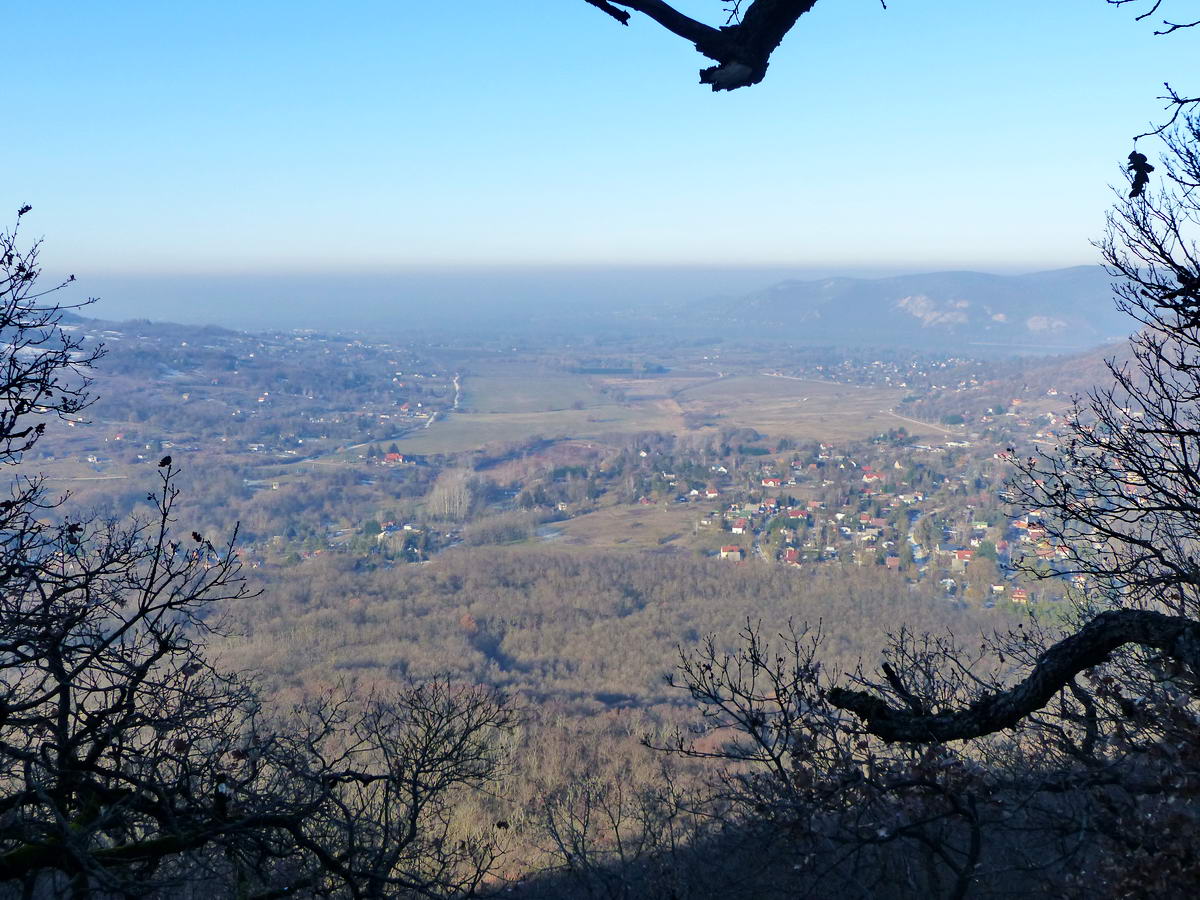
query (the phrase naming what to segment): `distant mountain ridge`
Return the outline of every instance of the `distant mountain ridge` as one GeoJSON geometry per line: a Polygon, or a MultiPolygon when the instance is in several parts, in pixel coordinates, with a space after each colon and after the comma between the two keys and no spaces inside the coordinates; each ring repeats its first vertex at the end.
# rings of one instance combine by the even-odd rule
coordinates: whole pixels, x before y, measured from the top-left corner
{"type": "Polygon", "coordinates": [[[748,323],[768,324],[774,337],[793,338],[809,343],[896,345],[981,352],[989,347],[999,350],[1069,351],[1093,347],[1128,335],[1134,324],[1114,307],[1109,276],[1100,266],[1083,266],[1014,276],[964,271],[906,275],[879,279],[829,278],[811,281],[783,281],[738,300],[708,307],[716,318],[730,318],[744,327],[748,323]]]}

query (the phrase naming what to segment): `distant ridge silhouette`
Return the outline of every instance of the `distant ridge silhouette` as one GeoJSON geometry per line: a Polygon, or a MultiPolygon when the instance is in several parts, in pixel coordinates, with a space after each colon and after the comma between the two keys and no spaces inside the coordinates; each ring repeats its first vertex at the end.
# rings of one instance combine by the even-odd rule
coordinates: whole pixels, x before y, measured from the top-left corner
{"type": "Polygon", "coordinates": [[[1108,274],[1099,266],[1084,266],[1014,276],[965,271],[937,272],[875,279],[841,278],[781,282],[719,307],[743,328],[760,322],[780,337],[793,337],[807,342],[899,345],[963,349],[991,347],[1002,349],[1079,350],[1122,338],[1129,330],[1129,319],[1114,308],[1108,274]]]}

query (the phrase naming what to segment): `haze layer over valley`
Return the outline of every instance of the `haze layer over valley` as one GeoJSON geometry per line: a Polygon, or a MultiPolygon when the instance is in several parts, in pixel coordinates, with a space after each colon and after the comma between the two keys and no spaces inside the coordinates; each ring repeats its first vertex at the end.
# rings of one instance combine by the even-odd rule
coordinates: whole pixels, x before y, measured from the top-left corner
{"type": "Polygon", "coordinates": [[[1128,325],[1109,299],[1111,278],[1094,265],[1014,276],[962,271],[879,277],[834,277],[759,268],[640,268],[474,269],[351,275],[98,278],[97,287],[117,299],[107,304],[109,316],[255,329],[277,327],[419,335],[441,339],[507,334],[515,339],[556,336],[571,345],[589,339],[676,334],[708,339],[732,333],[755,339],[777,339],[813,345],[890,345],[991,354],[1077,350],[1123,337],[1128,325]]]}

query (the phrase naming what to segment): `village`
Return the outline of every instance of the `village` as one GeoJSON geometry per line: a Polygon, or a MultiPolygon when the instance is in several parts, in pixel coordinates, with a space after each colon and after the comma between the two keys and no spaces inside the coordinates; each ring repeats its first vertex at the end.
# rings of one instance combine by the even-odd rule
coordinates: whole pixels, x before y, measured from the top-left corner
{"type": "MultiPolygon", "coordinates": [[[[685,352],[663,353],[670,365],[569,359],[559,364],[578,375],[543,374],[523,380],[501,373],[502,392],[463,361],[466,350],[306,332],[263,335],[179,326],[104,323],[93,335],[108,347],[95,406],[68,426],[41,464],[86,500],[90,481],[134,495],[137,478],[168,452],[232,491],[234,500],[212,505],[201,482],[193,499],[214,528],[240,528],[240,552],[253,566],[338,552],[381,557],[386,563],[421,562],[458,545],[554,541],[560,534],[575,545],[634,549],[643,545],[619,516],[658,508],[663,528],[640,535],[653,552],[689,553],[747,565],[780,565],[802,572],[818,566],[877,566],[953,602],[985,606],[1056,601],[1072,586],[1069,577],[1030,578],[1015,571],[1024,559],[1054,577],[1065,557],[1035,517],[1011,509],[1012,453],[1053,446],[1067,400],[1054,384],[1031,384],[1001,400],[994,382],[981,381],[979,364],[964,357],[885,359],[869,354],[806,352],[761,374],[737,375],[737,350],[697,358],[685,352]],[[779,414],[823,390],[896,390],[897,405],[878,417],[882,431],[846,431],[839,440],[804,440],[779,414]],[[684,427],[641,417],[638,392],[676,384],[674,398],[698,396],[691,384],[712,385],[709,405],[684,413],[684,427]],[[737,427],[739,387],[771,390],[768,425],[737,427]],[[462,480],[465,499],[452,514],[432,508],[433,491],[453,479],[462,480]],[[592,439],[535,432],[544,421],[564,430],[608,419],[615,430],[592,439]],[[447,444],[458,423],[483,421],[486,429],[447,444]],[[483,439],[509,434],[491,422],[519,421],[510,440],[483,439]],[[541,381],[549,412],[540,414],[534,387],[541,381]],[[123,389],[134,378],[143,378],[141,391],[123,389]]],[[[816,399],[830,409],[845,394],[816,399]]]]}
{"type": "MultiPolygon", "coordinates": [[[[1066,559],[1066,547],[1053,546],[1035,516],[1008,516],[998,494],[970,493],[979,486],[963,477],[933,478],[930,490],[911,490],[903,475],[911,469],[897,461],[883,470],[822,444],[816,462],[794,461],[786,474],[776,474],[766,465],[757,487],[739,491],[730,486],[726,493],[745,497],[699,520],[701,528],[718,528],[729,533],[731,540],[718,551],[719,558],[738,562],[755,559],[803,569],[810,565],[837,562],[881,566],[913,581],[936,580],[949,599],[981,602],[987,608],[1002,600],[1024,605],[1036,599],[1055,600],[1062,598],[1062,585],[1046,581],[1031,589],[1014,577],[1014,563],[1027,556],[1050,562],[1066,559]],[[833,479],[824,476],[827,467],[852,477],[833,479]]],[[[708,487],[703,493],[705,500],[718,499],[720,490],[708,487]]],[[[929,453],[933,448],[909,446],[901,449],[929,453]]],[[[693,488],[688,499],[702,495],[693,488]]]]}

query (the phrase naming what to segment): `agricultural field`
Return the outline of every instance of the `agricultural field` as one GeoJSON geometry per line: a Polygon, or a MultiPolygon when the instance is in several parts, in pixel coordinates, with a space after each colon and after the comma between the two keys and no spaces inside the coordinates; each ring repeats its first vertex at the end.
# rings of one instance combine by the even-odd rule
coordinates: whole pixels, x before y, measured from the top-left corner
{"type": "Polygon", "coordinates": [[[521,441],[535,435],[551,438],[594,438],[606,435],[644,431],[676,431],[682,427],[680,420],[654,408],[610,403],[583,409],[566,409],[541,412],[485,413],[452,413],[440,418],[429,427],[412,432],[397,441],[402,452],[418,454],[445,453],[467,451],[495,442],[521,441]]]}
{"type": "Polygon", "coordinates": [[[631,402],[673,400],[682,392],[717,380],[715,373],[704,373],[687,376],[669,375],[637,378],[606,376],[598,379],[605,387],[618,390],[631,402]]]}
{"type": "Polygon", "coordinates": [[[464,378],[463,411],[443,415],[428,428],[415,430],[399,441],[404,452],[428,454],[467,451],[495,442],[519,441],[537,435],[552,438],[590,438],[643,431],[679,433],[688,430],[703,433],[726,427],[752,428],[777,439],[841,441],[860,439],[902,426],[916,438],[952,434],[948,429],[899,416],[890,411],[901,399],[901,390],[858,386],[766,375],[622,378],[596,378],[531,371],[527,373],[483,374],[464,378]],[[616,403],[600,391],[619,392],[622,399],[616,403]]]}
{"type": "Polygon", "coordinates": [[[468,376],[463,379],[463,394],[460,403],[461,408],[470,412],[494,414],[513,413],[549,412],[602,405],[607,401],[592,385],[587,377],[554,373],[524,375],[487,375],[480,377],[468,376]]]}
{"type": "Polygon", "coordinates": [[[786,437],[799,440],[844,441],[864,438],[898,427],[904,427],[915,437],[945,433],[946,429],[898,417],[890,412],[904,394],[898,389],[866,387],[769,375],[740,375],[701,382],[676,392],[675,399],[684,413],[702,414],[721,426],[749,427],[775,437],[786,437]]]}

